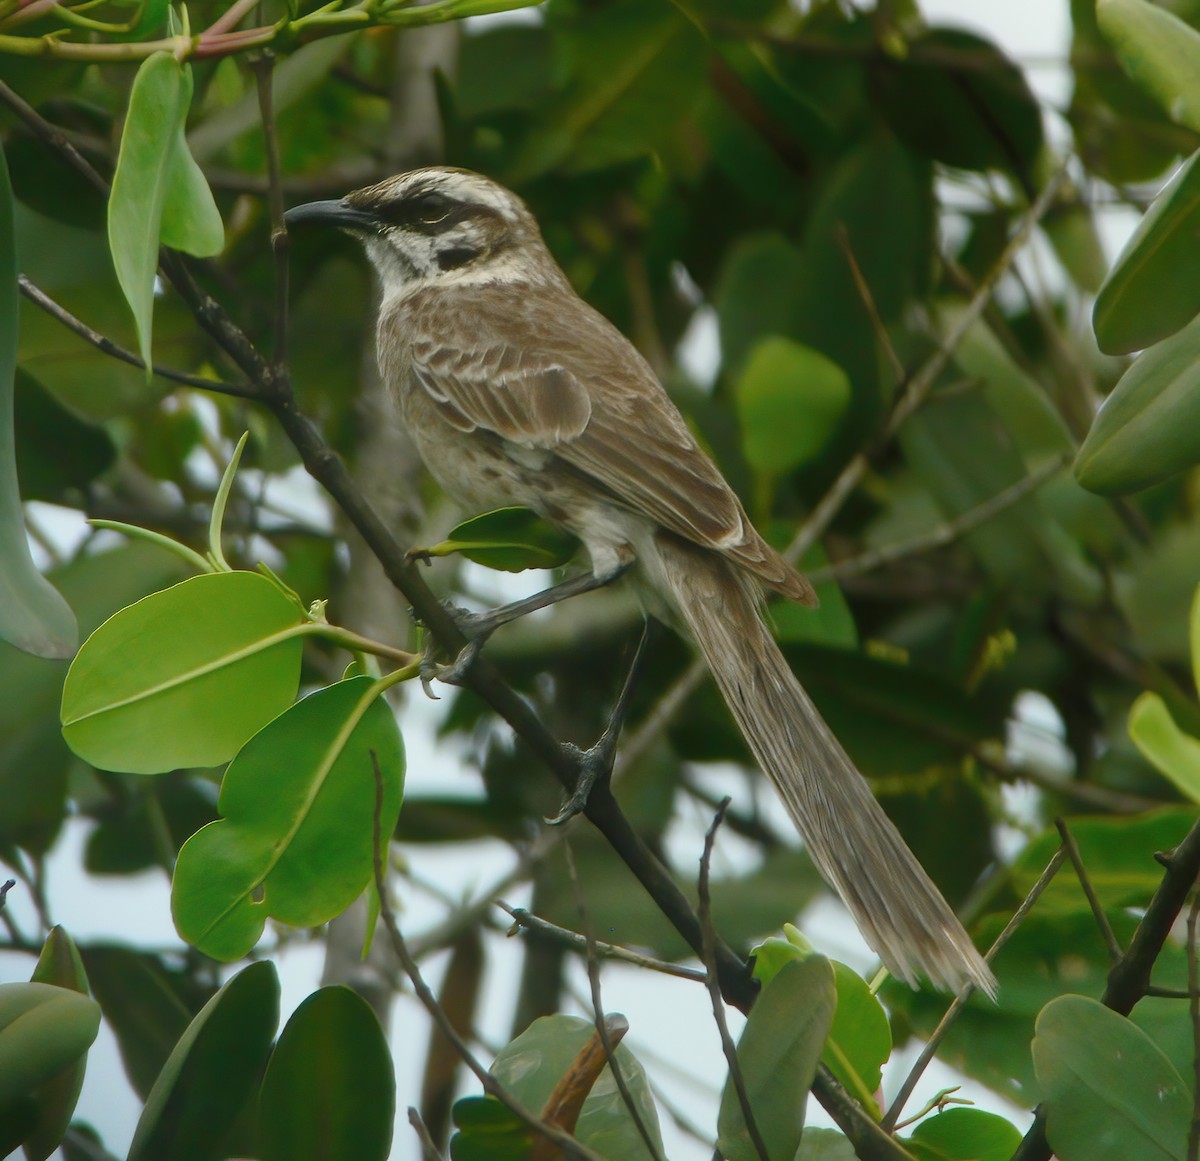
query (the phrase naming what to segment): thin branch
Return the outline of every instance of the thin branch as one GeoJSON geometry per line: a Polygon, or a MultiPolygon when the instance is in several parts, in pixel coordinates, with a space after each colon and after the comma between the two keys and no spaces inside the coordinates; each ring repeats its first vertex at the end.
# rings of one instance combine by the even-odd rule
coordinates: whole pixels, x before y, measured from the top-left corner
{"type": "MultiPolygon", "coordinates": [[[[896,402],[880,434],[877,445],[886,444],[901,426],[923,402],[969,329],[978,319],[990,301],[993,290],[1027,243],[1037,224],[1052,206],[1066,177],[1066,167],[1061,167],[1047,182],[1000,255],[979,284],[975,293],[935,351],[912,378],[896,402]]],[[[799,560],[824,533],[850,494],[860,481],[870,463],[869,450],[859,453],[851,459],[793,539],[785,554],[793,562],[799,560]]]]}
{"type": "MultiPolygon", "coordinates": [[[[1128,1015],[1136,1003],[1146,994],[1152,969],[1189,894],[1195,886],[1200,869],[1200,820],[1172,853],[1155,856],[1165,869],[1163,880],[1152,898],[1124,955],[1110,972],[1101,1003],[1121,1015],[1128,1015]]],[[[1039,1106],[1034,1122],[1010,1161],[1049,1161],[1051,1152],[1045,1133],[1045,1111],[1039,1106]]]]}
{"type": "MultiPolygon", "coordinates": [[[[881,1123],[886,1131],[896,1127],[897,1121],[921,1076],[933,1058],[940,1043],[976,989],[972,982],[967,982],[959,992],[928,1040],[902,1085],[881,1123]]],[[[1055,854],[1022,903],[986,953],[985,962],[991,964],[1021,924],[1061,867],[1066,856],[1061,847],[1055,854]]]]}
{"type": "Polygon", "coordinates": [[[853,282],[867,312],[877,342],[884,353],[893,372],[897,384],[901,384],[906,376],[906,370],[895,349],[879,311],[876,302],[855,255],[844,223],[839,222],[834,231],[834,237],[847,262],[853,282]]]}
{"type": "Polygon", "coordinates": [[[595,953],[592,927],[584,898],[570,841],[564,842],[563,849],[581,923],[585,931],[586,949],[585,961],[588,975],[594,1027],[623,1104],[628,1112],[649,1155],[656,1161],[665,1161],[649,1131],[634,1099],[616,1056],[616,1049],[603,1008],[598,957],[595,953]]]}
{"type": "Polygon", "coordinates": [[[705,982],[708,974],[701,970],[653,958],[621,946],[600,941],[590,940],[586,936],[554,924],[521,908],[515,907],[503,900],[496,899],[494,903],[512,917],[514,923],[510,932],[519,929],[531,930],[548,937],[576,951],[586,952],[589,944],[595,956],[612,959],[638,967],[695,982],[705,982]]]}
{"type": "Polygon", "coordinates": [[[1109,954],[1110,963],[1114,965],[1120,961],[1123,951],[1110,924],[1085,868],[1077,845],[1064,819],[1057,817],[1054,821],[1066,852],[1076,873],[1097,925],[1100,930],[1109,954]]]}
{"type": "MultiPolygon", "coordinates": [[[[31,302],[72,332],[102,352],[137,368],[144,369],[146,365],[139,355],[125,348],[83,323],[34,284],[24,274],[18,274],[19,291],[31,302]]],[[[159,377],[188,386],[244,399],[254,399],[258,394],[250,384],[229,382],[202,377],[153,364],[150,371],[159,377]]]]}
{"type": "Polygon", "coordinates": [[[443,1161],[442,1155],[438,1149],[418,1111],[415,1107],[410,1106],[407,1111],[408,1120],[416,1135],[421,1146],[423,1161],[443,1161]]]}
{"type": "Polygon", "coordinates": [[[58,128],[43,117],[5,82],[0,79],[0,100],[22,121],[35,137],[41,140],[58,154],[64,161],[94,187],[105,198],[108,193],[108,183],[58,128]]]}
{"type": "Polygon", "coordinates": [[[556,1143],[567,1156],[580,1158],[584,1161],[603,1161],[597,1155],[568,1133],[546,1123],[523,1107],[480,1062],[454,1026],[424,979],[397,924],[388,897],[382,854],[381,818],[383,805],[383,778],[377,757],[372,750],[371,757],[375,783],[375,802],[373,816],[373,854],[374,880],[380,907],[380,914],[398,960],[409,979],[417,997],[441,1032],[476,1076],[486,1093],[500,1101],[509,1111],[532,1130],[556,1143]]]}
{"type": "Polygon", "coordinates": [[[724,1010],[724,1002],[712,965],[712,951],[714,932],[711,917],[711,899],[709,885],[711,859],[717,831],[731,800],[727,797],[720,805],[706,834],[701,860],[698,887],[699,911],[704,938],[702,961],[707,969],[706,976],[715,1022],[717,1026],[723,1051],[728,1064],[730,1079],[734,1087],[750,1140],[760,1161],[772,1161],[757,1124],[737,1057],[736,1046],[730,1034],[724,1010]]]}
{"type": "Polygon", "coordinates": [[[855,557],[809,572],[809,578],[814,584],[829,578],[843,579],[865,573],[904,558],[920,554],[950,544],[1017,503],[1059,472],[1065,462],[1065,457],[1055,457],[981,503],[926,532],[912,538],[865,552],[855,557]]]}
{"type": "Polygon", "coordinates": [[[273,92],[274,55],[265,51],[250,64],[255,76],[268,168],[268,202],[271,225],[271,243],[275,262],[274,361],[281,366],[287,362],[289,299],[289,261],[290,239],[284,223],[284,207],[277,127],[275,116],[273,92]]]}

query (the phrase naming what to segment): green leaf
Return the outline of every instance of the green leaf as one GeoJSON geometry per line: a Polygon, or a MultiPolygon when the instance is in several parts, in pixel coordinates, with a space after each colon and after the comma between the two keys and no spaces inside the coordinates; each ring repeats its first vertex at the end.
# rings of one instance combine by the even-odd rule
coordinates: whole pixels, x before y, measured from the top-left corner
{"type": "Polygon", "coordinates": [[[221,251],[224,240],[220,217],[206,183],[189,152],[183,135],[192,94],[191,66],[182,66],[169,52],[159,51],[146,58],[138,70],[131,91],[108,208],[108,237],[118,281],[134,316],[142,360],[150,365],[154,288],[160,242],[199,256],[210,256],[221,251]]]}
{"type": "Polygon", "coordinates": [[[239,1115],[258,1091],[259,1078],[266,1064],[279,1016],[279,985],[274,964],[259,961],[232,977],[192,1020],[166,1062],[148,1098],[136,1128],[126,1161],[209,1161],[226,1155],[221,1145],[239,1115]]]}
{"type": "MultiPolygon", "coordinates": [[[[800,1143],[807,1093],[816,1072],[832,1024],[836,1002],[834,973],[828,960],[814,955],[803,961],[785,964],[763,990],[751,1011],[738,1043],[737,1057],[753,1117],[771,1158],[793,1158],[800,1143]]],[[[731,1078],[726,1081],[718,1116],[718,1149],[731,1161],[759,1161],[743,1115],[738,1096],[731,1078]]]]}
{"type": "Polygon", "coordinates": [[[101,1012],[98,1003],[74,990],[38,982],[0,984],[0,1110],[29,1095],[83,1055],[94,1041],[99,1027],[101,1012]]]}
{"type": "Polygon", "coordinates": [[[922,1121],[912,1135],[911,1142],[935,1149],[938,1158],[944,1158],[948,1161],[1009,1161],[1023,1137],[1020,1131],[1003,1117],[976,1109],[954,1108],[922,1121]]]}
{"type": "Polygon", "coordinates": [[[1093,311],[1093,326],[1100,349],[1111,354],[1122,354],[1145,348],[1177,332],[1200,312],[1200,152],[1196,153],[1181,167],[1157,196],[1114,264],[1098,294],[1093,311]]]}
{"type": "Polygon", "coordinates": [[[320,988],[301,1003],[287,1023],[270,1058],[259,1100],[259,1155],[263,1161],[373,1161],[386,1161],[391,1143],[395,1105],[395,1080],[390,1050],[376,1016],[364,1000],[346,986],[320,988]]]}
{"type": "Polygon", "coordinates": [[[818,351],[783,337],[769,336],[755,345],[737,382],[735,391],[746,459],[753,469],[771,476],[782,475],[817,458],[836,431],[851,400],[851,384],[843,369],[818,351]]]}
{"type": "Polygon", "coordinates": [[[814,1128],[810,1127],[805,1131],[799,1148],[793,1161],[856,1161],[857,1155],[851,1142],[842,1134],[834,1130],[814,1128]]]}
{"type": "Polygon", "coordinates": [[[1200,132],[1200,33],[1160,6],[1141,0],[1097,0],[1096,11],[1100,30],[1112,45],[1124,71],[1157,100],[1175,122],[1200,132]]]}
{"type": "MultiPolygon", "coordinates": [[[[859,637],[853,613],[837,581],[831,578],[814,584],[819,603],[815,609],[787,601],[773,603],[769,610],[769,619],[777,640],[791,644],[808,643],[850,650],[858,649],[859,637]]],[[[812,572],[826,568],[830,562],[822,546],[816,543],[806,553],[799,566],[802,572],[812,572]]]]}
{"type": "Polygon", "coordinates": [[[1074,467],[1075,477],[1083,487],[1101,494],[1123,494],[1149,487],[1200,461],[1200,317],[1179,332],[1145,352],[1127,370],[1101,408],[1077,456],[1074,467]]]}
{"type": "Polygon", "coordinates": [[[49,658],[69,657],[78,646],[78,627],[69,605],[35,567],[28,544],[17,475],[14,430],[14,385],[18,340],[18,273],[12,192],[5,155],[0,150],[0,636],[26,652],[49,658]]]}
{"type": "Polygon", "coordinates": [[[1146,1034],[1123,1017],[1088,997],[1068,995],[1049,1002],[1038,1017],[1032,1055],[1047,1117],[1047,1137],[1056,1155],[1064,1161],[1183,1161],[1191,1115],[1191,1098],[1179,1074],[1146,1034]]]}
{"type": "Polygon", "coordinates": [[[116,613],[89,637],[72,664],[64,685],[61,715],[64,737],[78,755],[101,769],[156,774],[173,768],[214,766],[227,761],[247,739],[291,703],[298,688],[302,633],[309,625],[300,609],[271,582],[257,573],[239,572],[195,576],[116,613]]]}
{"type": "Polygon", "coordinates": [[[527,1161],[534,1138],[532,1130],[495,1097],[465,1097],[455,1103],[452,1110],[452,1118],[457,1130],[450,1142],[450,1154],[453,1161],[527,1161]]]}
{"type": "Polygon", "coordinates": [[[1164,701],[1158,694],[1147,692],[1139,696],[1130,709],[1128,729],[1130,736],[1144,756],[1187,797],[1200,804],[1200,741],[1179,729],[1164,701]]]}
{"type": "Polygon", "coordinates": [[[879,111],[908,147],[948,165],[971,170],[1003,169],[1027,185],[1044,142],[1040,106],[1020,68],[991,41],[959,28],[937,27],[923,31],[909,41],[908,55],[897,61],[884,56],[873,71],[879,111]]]}
{"type": "MultiPolygon", "coordinates": [[[[536,1019],[527,1030],[499,1051],[489,1070],[527,1110],[542,1110],[558,1084],[595,1033],[595,1024],[575,1016],[556,1015],[536,1019]]],[[[575,1128],[576,1138],[612,1161],[633,1161],[650,1156],[609,1070],[606,1066],[585,1100],[575,1128]]],[[[616,1047],[616,1057],[623,1079],[661,1156],[662,1144],[654,1102],[643,1067],[623,1043],[616,1047]]]]}
{"type": "Polygon", "coordinates": [[[379,824],[382,841],[389,840],[400,808],[404,768],[402,742],[393,713],[370,677],[358,677],[335,684],[300,701],[249,740],[226,771],[218,806],[224,818],[202,828],[179,852],[172,886],[172,908],[179,935],[217,960],[232,961],[245,955],[259,938],[268,915],[295,926],[317,926],[341,912],[361,894],[372,878],[376,797],[375,762],[383,778],[383,798],[379,824]]]}
{"type": "MultiPolygon", "coordinates": [[[[82,1088],[86,1061],[86,1053],[42,1085],[32,1096],[33,1127],[26,1132],[23,1141],[26,1161],[45,1161],[59,1145],[69,1125],[82,1088]]],[[[55,925],[48,934],[30,982],[49,984],[88,996],[88,978],[78,951],[70,937],[62,927],[55,925]]]]}
{"type": "MultiPolygon", "coordinates": [[[[840,1081],[859,1099],[869,1104],[881,1081],[881,1071],[892,1050],[892,1037],[887,1015],[879,1001],[862,978],[848,966],[837,961],[830,961],[833,965],[837,997],[834,1019],[826,1043],[822,1059],[840,1081]]],[[[770,938],[752,949],[755,957],[754,976],[764,984],[769,983],[787,962],[806,960],[817,953],[808,939],[792,924],[784,924],[785,939],[770,938]]]]}
{"type": "Polygon", "coordinates": [[[532,568],[551,569],[567,563],[577,552],[580,543],[575,537],[551,524],[527,508],[509,507],[482,514],[456,525],[445,540],[427,550],[430,556],[445,556],[456,552],[485,567],[510,572],[520,572],[532,568]]]}
{"type": "Polygon", "coordinates": [[[588,12],[564,37],[575,69],[567,91],[539,105],[548,114],[526,141],[507,179],[517,186],[561,165],[575,172],[586,172],[630,161],[668,143],[680,120],[694,107],[704,87],[707,47],[697,28],[674,5],[658,0],[622,0],[588,12]]]}

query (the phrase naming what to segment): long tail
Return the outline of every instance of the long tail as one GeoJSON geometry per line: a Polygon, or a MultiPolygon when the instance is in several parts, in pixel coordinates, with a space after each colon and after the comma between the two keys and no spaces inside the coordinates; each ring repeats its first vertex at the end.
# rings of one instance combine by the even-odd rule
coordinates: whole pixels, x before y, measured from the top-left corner
{"type": "Polygon", "coordinates": [[[757,761],[770,778],[821,873],[836,890],[868,942],[894,974],[914,985],[920,972],[936,986],[956,990],[968,979],[993,996],[996,980],[948,904],[926,874],[790,670],[761,616],[755,581],[714,553],[659,535],[655,561],[645,561],[658,588],[666,588],[695,639],[757,761]]]}

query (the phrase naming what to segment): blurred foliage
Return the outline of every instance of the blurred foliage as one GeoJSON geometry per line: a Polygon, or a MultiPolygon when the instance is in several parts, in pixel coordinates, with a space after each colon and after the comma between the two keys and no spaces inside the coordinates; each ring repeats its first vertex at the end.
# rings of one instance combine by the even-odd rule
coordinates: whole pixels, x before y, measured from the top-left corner
{"type": "MultiPolygon", "coordinates": [[[[1125,946],[1163,875],[1153,855],[1181,841],[1193,820],[1200,705],[1189,664],[1188,613],[1200,576],[1196,162],[1165,182],[1197,148],[1198,6],[1110,0],[1073,0],[1069,108],[1045,109],[1020,62],[978,32],[926,22],[916,2],[857,6],[831,0],[553,0],[522,16],[446,26],[442,64],[414,70],[427,34],[400,26],[511,6],[446,0],[426,7],[384,3],[358,31],[349,8],[271,4],[275,121],[285,204],[336,196],[428,158],[487,172],[525,197],[574,287],[640,345],[765,534],[786,547],[850,463],[857,474],[805,562],[822,580],[824,611],[772,610],[789,660],[923,862],[984,945],[997,935],[1058,845],[1049,820],[1067,817],[1116,938],[1125,946]],[[1065,168],[1033,245],[939,367],[934,363],[1040,191],[1065,168]],[[1109,216],[1141,214],[1159,197],[1111,274],[1100,242],[1109,216]],[[414,125],[408,71],[421,73],[434,123],[414,125]],[[929,394],[896,424],[895,403],[917,384],[929,394]],[[1126,735],[1130,707],[1146,696],[1138,741],[1126,735]]],[[[240,374],[168,284],[153,282],[157,239],[209,254],[216,223],[185,213],[205,179],[224,225],[224,251],[192,267],[200,283],[268,355],[276,342],[276,273],[252,38],[223,23],[223,0],[189,3],[190,41],[164,2],[0,6],[0,46],[5,96],[0,131],[13,187],[3,230],[28,281],[111,342],[188,375],[236,381],[240,374]],[[157,153],[123,136],[140,60],[168,96],[157,153]],[[64,160],[63,139],[124,194],[113,217],[103,195],[64,160]],[[135,179],[154,166],[176,183],[165,201],[135,179]]],[[[255,404],[147,374],[91,345],[9,286],[0,313],[22,501],[45,571],[88,635],[120,609],[185,577],[177,555],[82,526],[83,516],[141,525],[205,553],[217,484],[238,435],[253,432],[226,514],[225,552],[239,569],[263,559],[302,599],[282,620],[327,597],[334,622],[371,621],[373,610],[338,606],[360,566],[324,510],[292,502],[297,454],[255,404]]],[[[260,1132],[253,1104],[319,1113],[298,1047],[329,1055],[349,1102],[364,1062],[382,1058],[376,1027],[339,993],[317,993],[275,1047],[277,983],[261,963],[225,984],[200,952],[81,943],[76,974],[11,976],[60,1033],[1,1139],[41,1149],[68,1121],[92,1009],[41,987],[94,995],[145,1110],[133,1156],[167,1155],[181,1126],[204,1124],[211,1147],[293,1157],[301,1119],[260,1132]]],[[[1191,1035],[1180,1001],[1152,996],[1115,1024],[1059,997],[1102,994],[1111,964],[1086,898],[1065,869],[998,958],[999,1002],[971,999],[940,1052],[976,1083],[1026,1106],[1055,1097],[1050,1140],[1064,1157],[1083,1155],[1096,1105],[1063,1078],[1083,1052],[1106,1085],[1104,1049],[1128,1043],[1153,1077],[1190,1076],[1191,1035]]],[[[84,873],[108,877],[173,866],[185,841],[219,817],[218,770],[185,768],[147,778],[92,766],[65,746],[58,719],[66,665],[0,645],[0,856],[36,901],[42,932],[7,930],[14,954],[55,946],[55,897],[36,898],[48,851],[67,823],[87,830],[84,873]]],[[[679,640],[654,636],[629,709],[637,759],[619,766],[614,790],[632,824],[690,891],[700,843],[682,841],[730,786],[735,799],[719,841],[748,854],[715,866],[711,915],[719,934],[743,955],[825,890],[760,802],[761,780],[727,775],[751,762],[714,689],[701,684],[666,723],[645,728],[692,659],[679,640]]],[[[291,241],[289,362],[300,405],[379,498],[400,487],[366,454],[374,287],[349,240],[313,233],[291,241]]],[[[407,862],[443,845],[467,862],[491,840],[529,850],[558,789],[469,692],[447,692],[441,737],[481,778],[406,798],[393,847],[407,862]]],[[[632,605],[602,593],[496,634],[487,651],[558,736],[587,746],[601,733],[640,624],[632,605]]],[[[593,930],[674,961],[689,950],[610,848],[581,828],[529,867],[541,915],[577,929],[580,891],[593,930]]],[[[574,547],[506,519],[458,526],[423,481],[405,495],[437,555],[467,544],[491,567],[562,562],[574,547]]],[[[172,614],[176,638],[120,620],[88,648],[148,649],[165,673],[193,648],[216,650],[238,627],[223,600],[172,614]]],[[[907,1142],[922,1157],[1008,1156],[1006,1126],[942,1111],[907,1142]]],[[[254,671],[237,697],[266,722],[302,690],[340,679],[349,655],[308,636],[268,713],[254,671]]],[[[528,1131],[491,1100],[455,1109],[462,1157],[526,1156],[528,1131]]],[[[213,729],[138,729],[187,768],[228,758],[239,744],[213,729]]],[[[888,984],[882,993],[896,1043],[932,1032],[946,999],[888,984]]],[[[57,608],[26,568],[16,493],[0,480],[5,577],[57,608]]],[[[882,1035],[872,1023],[868,1042],[837,1030],[835,1070],[869,1095],[882,1035]]],[[[134,661],[108,701],[114,747],[141,721],[126,699],[155,683],[134,661]]],[[[353,881],[323,910],[299,880],[292,919],[317,923],[363,887],[369,851],[360,828],[353,881]]],[[[559,997],[565,957],[537,955],[531,939],[522,992],[559,997]]],[[[440,593],[468,595],[478,575],[453,555],[429,574],[440,593]]],[[[1186,955],[1172,939],[1155,964],[1155,984],[1185,987],[1186,955]]],[[[343,1138],[383,1156],[387,1130],[360,1115],[343,1138]]],[[[797,1156],[849,1156],[843,1137],[809,1134],[797,1156]]],[[[560,1076],[578,1049],[540,1029],[550,1070],[560,1076]]],[[[289,746],[285,772],[314,787],[323,771],[289,746]]],[[[441,949],[479,917],[450,901],[441,949]]],[[[257,866],[233,892],[251,910],[264,878],[257,866]]],[[[797,1023],[774,1046],[804,1041],[804,1070],[820,1055],[797,1023]]],[[[1113,1132],[1144,1128],[1133,1093],[1113,1132]]],[[[300,809],[260,844],[287,843],[300,809]]]]}

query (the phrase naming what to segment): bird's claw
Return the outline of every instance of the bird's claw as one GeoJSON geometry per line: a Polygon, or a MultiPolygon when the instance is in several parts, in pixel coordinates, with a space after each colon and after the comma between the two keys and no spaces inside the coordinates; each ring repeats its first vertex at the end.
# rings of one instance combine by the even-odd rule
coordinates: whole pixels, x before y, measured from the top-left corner
{"type": "Polygon", "coordinates": [[[603,739],[589,750],[583,750],[569,743],[562,743],[563,748],[577,761],[578,777],[574,788],[564,799],[559,811],[553,816],[544,819],[548,825],[557,826],[563,825],[586,810],[592,792],[596,785],[611,775],[614,757],[611,746],[605,744],[607,739],[603,739]]]}

